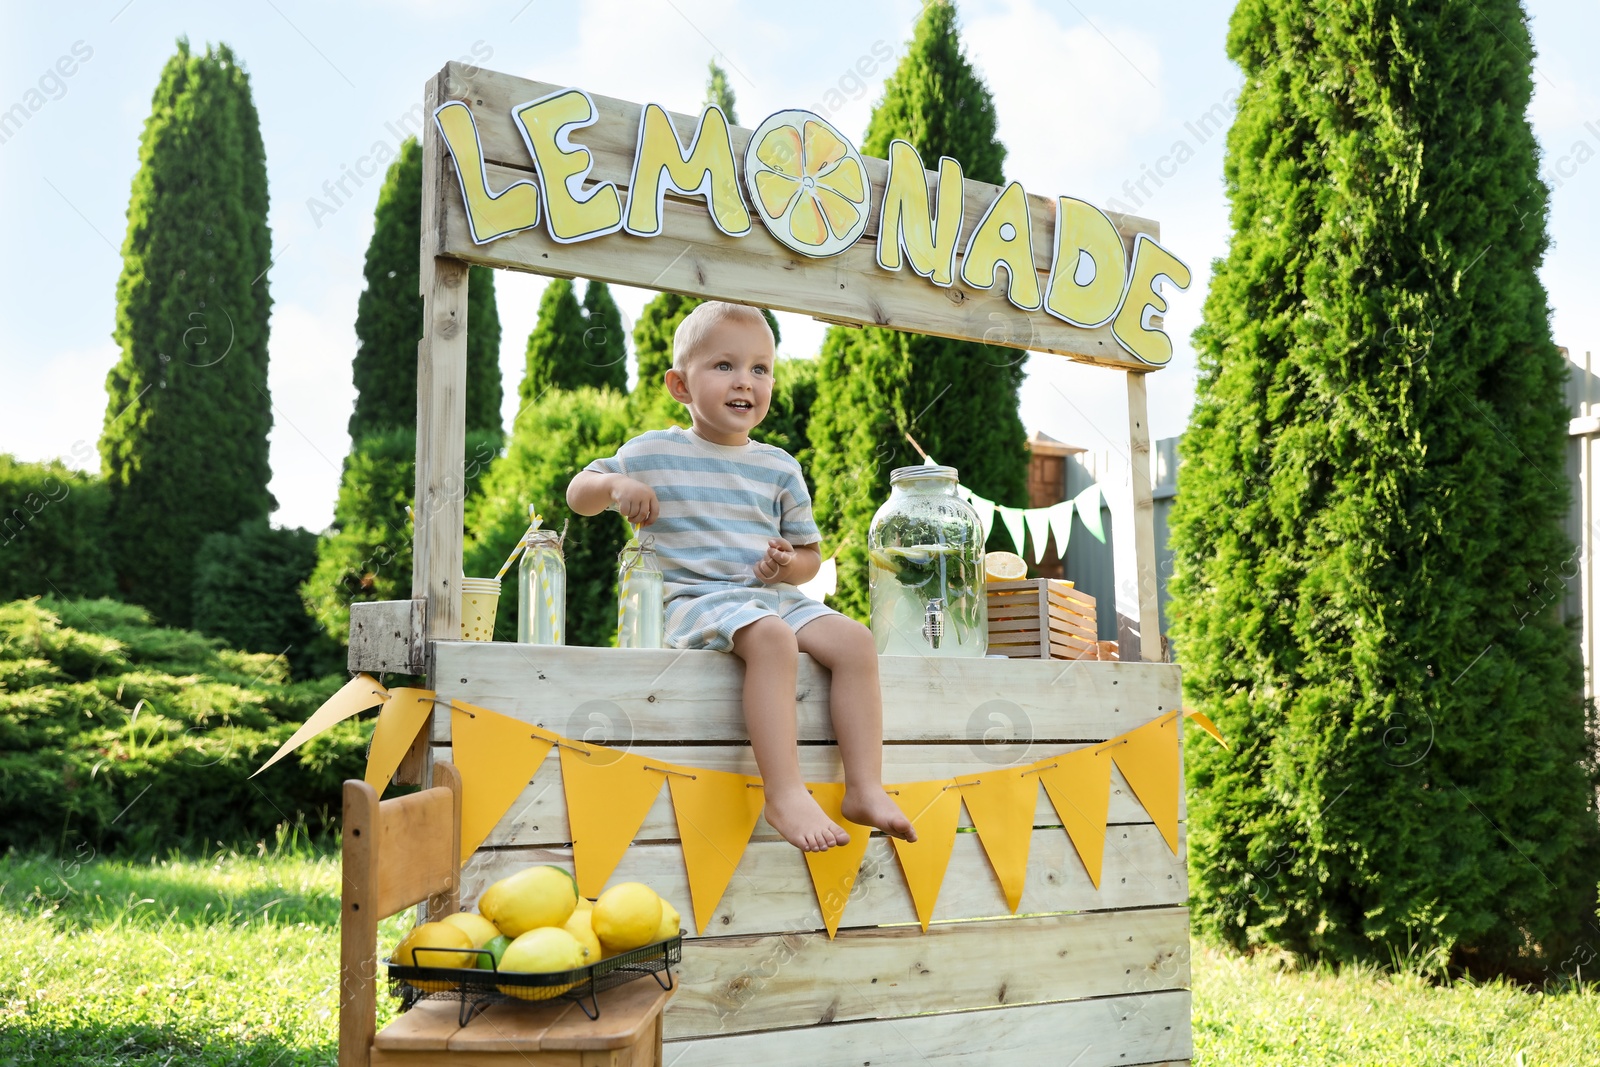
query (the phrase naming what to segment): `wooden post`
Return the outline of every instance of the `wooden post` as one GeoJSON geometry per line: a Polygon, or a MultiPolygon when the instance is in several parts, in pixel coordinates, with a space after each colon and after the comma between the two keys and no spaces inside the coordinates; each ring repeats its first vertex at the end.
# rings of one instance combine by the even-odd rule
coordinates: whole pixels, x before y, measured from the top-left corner
{"type": "MultiPolygon", "coordinates": [[[[442,96],[445,75],[432,78],[425,89],[425,110],[430,117],[424,129],[420,285],[423,302],[423,332],[418,347],[418,393],[414,515],[413,597],[426,600],[427,641],[460,638],[460,594],[458,584],[463,555],[464,440],[467,339],[468,264],[436,255],[443,245],[443,204],[452,178],[444,158],[445,150],[431,117],[442,96]]],[[[432,762],[427,758],[432,712],[396,775],[397,782],[421,783],[432,762]]]]}
{"type": "MultiPolygon", "coordinates": [[[[1130,475],[1133,510],[1133,530],[1141,658],[1147,662],[1162,662],[1165,658],[1162,646],[1156,576],[1156,562],[1146,382],[1144,373],[1131,371],[1126,373],[1129,419],[1130,475]]],[[[1123,659],[1129,659],[1128,650],[1123,650],[1123,659]]]]}

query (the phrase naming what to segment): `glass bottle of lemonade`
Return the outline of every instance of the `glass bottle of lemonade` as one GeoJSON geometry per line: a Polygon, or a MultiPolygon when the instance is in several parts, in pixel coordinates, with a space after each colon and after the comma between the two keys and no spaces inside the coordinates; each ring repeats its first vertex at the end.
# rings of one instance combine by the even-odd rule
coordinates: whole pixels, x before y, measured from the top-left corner
{"type": "Polygon", "coordinates": [[[619,556],[617,645],[622,648],[664,648],[664,580],[658,559],[653,549],[653,536],[645,534],[634,537],[626,544],[619,556]]]}
{"type": "Polygon", "coordinates": [[[922,465],[899,468],[891,472],[891,495],[874,516],[869,531],[871,626],[880,655],[982,658],[987,645],[986,599],[981,522],[975,510],[957,495],[958,475],[955,467],[922,465]]]}

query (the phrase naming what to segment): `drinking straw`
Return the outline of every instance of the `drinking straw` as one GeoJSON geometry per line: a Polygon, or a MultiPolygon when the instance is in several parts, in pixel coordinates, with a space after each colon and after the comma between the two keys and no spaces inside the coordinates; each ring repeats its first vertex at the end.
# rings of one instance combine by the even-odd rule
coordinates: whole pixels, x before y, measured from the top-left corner
{"type": "Polygon", "coordinates": [[[525,548],[527,536],[538,528],[542,521],[542,517],[536,514],[534,510],[534,505],[530,504],[529,509],[531,523],[528,529],[512,551],[500,569],[496,576],[497,581],[501,579],[509,568],[517,559],[525,548]]]}

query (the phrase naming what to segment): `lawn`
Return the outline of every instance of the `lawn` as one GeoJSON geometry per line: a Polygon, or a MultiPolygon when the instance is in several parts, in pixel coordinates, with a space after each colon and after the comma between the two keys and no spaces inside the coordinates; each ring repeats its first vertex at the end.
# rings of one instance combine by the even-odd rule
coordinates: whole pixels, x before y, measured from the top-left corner
{"type": "MultiPolygon", "coordinates": [[[[81,856],[0,856],[0,1065],[155,1067],[236,1064],[269,1067],[332,1064],[336,1040],[338,855],[291,841],[245,853],[234,851],[142,861],[81,856]]],[[[1284,962],[1197,946],[1194,961],[1196,1064],[1223,1067],[1461,1065],[1564,1067],[1600,1062],[1600,993],[1593,984],[1532,993],[1500,982],[1435,984],[1413,973],[1293,968],[1284,962]]],[[[380,941],[393,945],[408,921],[398,916],[385,922],[380,941]]],[[[380,1025],[394,1009],[386,996],[380,999],[380,1025]]]]}

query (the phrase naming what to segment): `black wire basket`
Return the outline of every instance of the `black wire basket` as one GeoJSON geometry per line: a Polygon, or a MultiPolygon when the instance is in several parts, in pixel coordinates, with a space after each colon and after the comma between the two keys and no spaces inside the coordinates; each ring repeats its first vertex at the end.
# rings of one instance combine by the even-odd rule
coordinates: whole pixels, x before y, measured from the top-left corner
{"type": "Polygon", "coordinates": [[[447,954],[477,959],[478,969],[465,962],[456,966],[409,966],[386,960],[391,993],[400,998],[403,1012],[423,1000],[459,1000],[459,1022],[463,1027],[477,1013],[493,1003],[514,1000],[541,1002],[558,999],[576,1002],[591,1020],[599,1017],[598,993],[649,974],[665,989],[673,988],[672,965],[682,963],[682,931],[679,935],[618,954],[570,971],[541,974],[502,971],[493,965],[493,956],[488,949],[437,948],[419,947],[413,949],[413,958],[436,955],[442,960],[447,954]]]}

